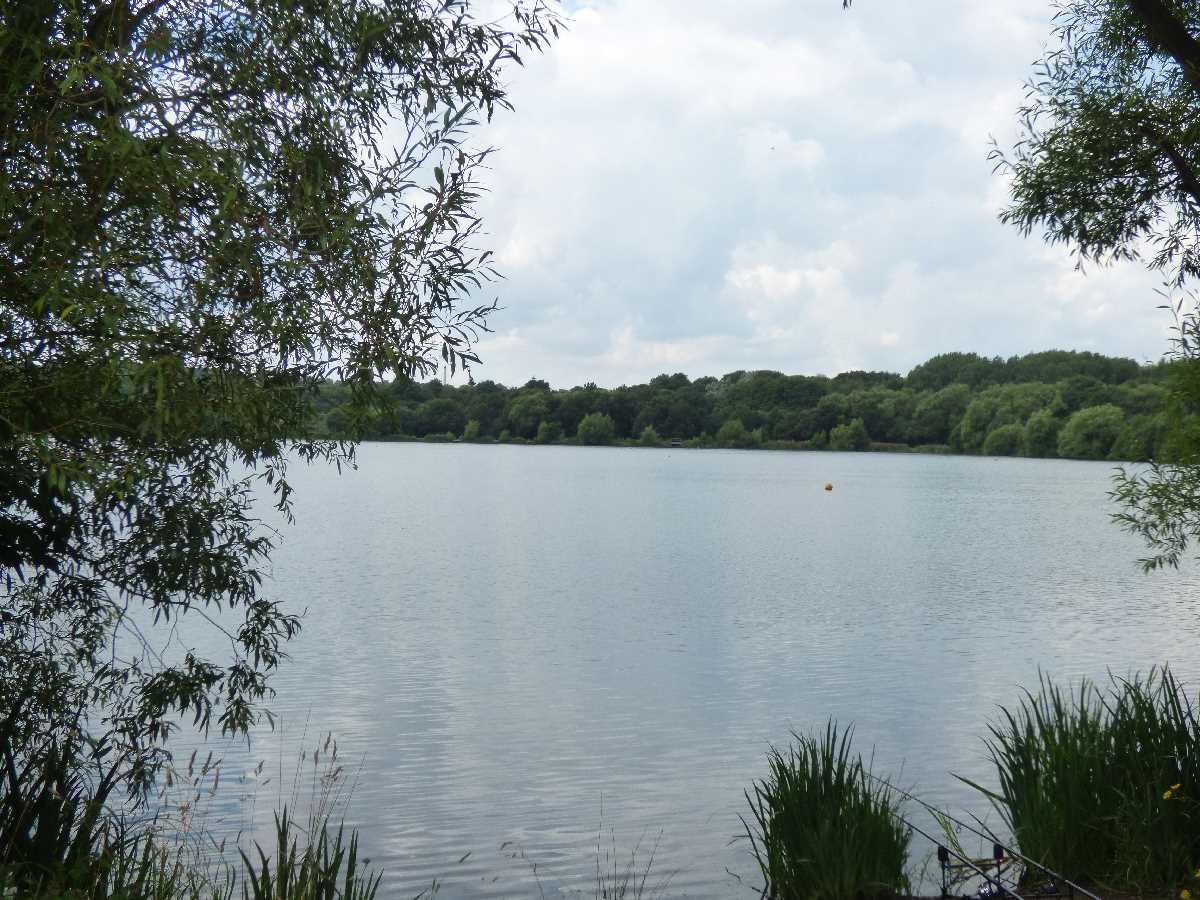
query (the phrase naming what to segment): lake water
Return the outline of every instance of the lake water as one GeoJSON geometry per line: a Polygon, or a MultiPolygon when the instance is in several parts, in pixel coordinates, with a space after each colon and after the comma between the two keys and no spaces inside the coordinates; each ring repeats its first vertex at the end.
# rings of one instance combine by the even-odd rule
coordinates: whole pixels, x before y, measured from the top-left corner
{"type": "MultiPolygon", "coordinates": [[[[330,730],[357,777],[346,820],[362,829],[365,851],[386,870],[383,897],[411,897],[438,878],[443,898],[592,896],[597,868],[623,868],[637,846],[639,868],[657,844],[648,885],[669,881],[664,897],[754,897],[759,878],[742,834],[743,790],[764,773],[767,746],[835,718],[856,727],[856,744],[884,771],[934,804],[987,811],[950,773],[994,782],[981,740],[1000,703],[1014,703],[1042,670],[1058,679],[1123,674],[1167,661],[1190,686],[1200,686],[1200,578],[1194,568],[1146,576],[1134,565],[1142,544],[1109,522],[1110,463],[901,455],[400,444],[362,445],[357,472],[294,468],[297,524],[284,530],[267,593],[307,613],[290,661],[274,680],[283,727],[227,753],[227,768],[263,758],[267,774],[330,730]]],[[[265,822],[285,776],[260,790],[248,820],[265,822]]]]}

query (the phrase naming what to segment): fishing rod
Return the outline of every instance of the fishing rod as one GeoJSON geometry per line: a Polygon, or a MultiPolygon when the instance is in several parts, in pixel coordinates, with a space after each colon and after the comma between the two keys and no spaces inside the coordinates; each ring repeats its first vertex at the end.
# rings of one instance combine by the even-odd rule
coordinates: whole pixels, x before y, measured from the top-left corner
{"type": "MultiPolygon", "coordinates": [[[[958,859],[962,865],[973,870],[975,874],[981,877],[988,883],[1015,900],[1025,900],[1020,895],[1003,883],[1000,879],[998,870],[996,877],[990,876],[972,861],[901,816],[897,814],[900,821],[910,829],[921,835],[937,846],[958,859]]],[[[943,881],[943,893],[947,882],[943,881]]]]}
{"type": "Polygon", "coordinates": [[[880,777],[868,772],[868,777],[907,799],[915,802],[936,816],[939,816],[1002,848],[1007,854],[1063,883],[1091,900],[1102,900],[1097,895],[1085,889],[1046,866],[1022,854],[1018,851],[996,840],[995,836],[971,825],[936,807],[880,777]]]}

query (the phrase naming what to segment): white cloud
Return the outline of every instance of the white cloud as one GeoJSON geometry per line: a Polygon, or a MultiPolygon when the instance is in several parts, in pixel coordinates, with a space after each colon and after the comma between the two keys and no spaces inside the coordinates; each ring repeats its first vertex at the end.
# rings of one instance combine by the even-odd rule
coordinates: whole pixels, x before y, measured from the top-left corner
{"type": "Polygon", "coordinates": [[[1158,280],[1133,266],[1076,274],[1063,251],[1020,236],[994,218],[1006,199],[1006,185],[987,159],[989,134],[1010,141],[1024,81],[1050,30],[1045,0],[1010,0],[1003,4],[865,4],[845,14],[836,0],[741,0],[591,0],[580,4],[562,41],[514,75],[511,96],[518,110],[491,125],[485,139],[498,146],[483,211],[505,280],[497,288],[501,303],[476,376],[516,383],[535,374],[557,384],[634,382],[670,368],[696,376],[747,367],[830,372],[849,367],[905,370],[933,354],[954,348],[1007,355],[1050,347],[1085,347],[1144,359],[1165,349],[1168,323],[1153,292],[1158,280]]]}

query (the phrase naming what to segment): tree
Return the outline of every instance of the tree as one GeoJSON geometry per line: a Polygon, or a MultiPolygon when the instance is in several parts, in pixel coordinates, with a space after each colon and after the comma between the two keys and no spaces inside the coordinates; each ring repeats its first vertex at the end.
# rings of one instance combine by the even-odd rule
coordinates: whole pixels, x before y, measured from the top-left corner
{"type": "Polygon", "coordinates": [[[1031,457],[1047,458],[1057,456],[1058,433],[1063,423],[1048,410],[1040,410],[1031,415],[1026,423],[1023,441],[1024,454],[1031,457]]]}
{"type": "Polygon", "coordinates": [[[1200,45],[1192,35],[1200,28],[1200,11],[1193,6],[1154,0],[1059,0],[1054,35],[1056,41],[1029,86],[1029,100],[1019,113],[1024,133],[1010,156],[995,150],[995,162],[1012,175],[1012,202],[1000,216],[1026,233],[1038,228],[1049,243],[1065,243],[1084,260],[1103,262],[1116,258],[1141,258],[1143,245],[1151,250],[1147,262],[1179,284],[1200,273],[1200,184],[1193,152],[1200,132],[1195,113],[1200,97],[1200,45]]]}
{"type": "Polygon", "coordinates": [[[870,449],[871,440],[862,419],[856,418],[844,425],[836,426],[830,431],[828,441],[829,449],[841,451],[861,451],[870,449]]]}
{"type": "Polygon", "coordinates": [[[725,421],[718,430],[715,437],[717,446],[727,448],[736,448],[743,449],[755,446],[761,442],[761,432],[748,430],[740,418],[733,418],[725,421]]]}
{"type": "Polygon", "coordinates": [[[587,445],[603,445],[612,443],[615,435],[615,426],[612,418],[606,414],[594,412],[584,417],[579,424],[576,434],[579,443],[587,445]]]}
{"type": "Polygon", "coordinates": [[[1073,375],[1058,382],[1058,399],[1064,413],[1072,413],[1084,407],[1100,405],[1110,401],[1113,392],[1102,382],[1094,377],[1085,375],[1073,375]]]}
{"type": "Polygon", "coordinates": [[[1128,419],[1109,450],[1108,459],[1116,461],[1148,461],[1154,459],[1163,433],[1168,425],[1163,416],[1136,415],[1128,419]]]}
{"type": "Polygon", "coordinates": [[[1047,408],[1055,401],[1056,391],[1052,386],[1040,384],[1005,384],[988,388],[976,395],[967,408],[960,423],[961,442],[964,449],[975,450],[981,448],[989,433],[1002,425],[1012,424],[1023,425],[1032,414],[1040,409],[1047,408]]]}
{"type": "Polygon", "coordinates": [[[528,439],[534,437],[541,422],[550,415],[550,405],[546,391],[538,389],[521,393],[512,403],[508,409],[507,420],[513,434],[528,439]]]}
{"type": "Polygon", "coordinates": [[[541,444],[556,443],[562,436],[562,426],[556,421],[544,421],[539,424],[535,438],[535,442],[541,444]]]}
{"type": "Polygon", "coordinates": [[[255,722],[286,643],[301,623],[260,589],[261,570],[273,545],[252,509],[256,485],[268,486],[282,512],[291,514],[286,461],[349,460],[352,444],[308,439],[318,387],[336,378],[349,388],[341,422],[355,435],[389,399],[380,379],[407,380],[476,362],[471,346],[491,307],[471,298],[492,277],[488,253],[479,249],[478,175],[490,151],[467,142],[474,125],[506,102],[507,68],[555,34],[559,19],[538,0],[518,0],[509,18],[478,20],[467,0],[382,4],[353,0],[33,2],[7,0],[0,29],[0,286],[0,582],[4,589],[0,643],[0,747],[7,758],[79,744],[82,731],[104,735],[134,784],[147,784],[180,711],[207,727],[239,732],[255,722]],[[121,658],[106,650],[134,604],[147,605],[161,622],[235,610],[228,661],[187,654],[180,662],[157,664],[153,653],[121,658]]]}
{"type": "Polygon", "coordinates": [[[458,401],[445,396],[441,396],[422,403],[416,410],[413,433],[419,437],[430,434],[451,432],[457,434],[463,430],[466,420],[462,405],[458,401]]]}
{"type": "Polygon", "coordinates": [[[948,385],[935,393],[925,395],[917,404],[910,423],[910,440],[918,444],[944,444],[948,442],[951,431],[962,417],[971,401],[970,388],[965,384],[958,383],[948,385]]]}
{"type": "Polygon", "coordinates": [[[1120,407],[1110,404],[1081,409],[1069,418],[1059,433],[1057,448],[1059,456],[1066,458],[1089,459],[1105,459],[1125,424],[1125,417],[1120,407]]]}
{"type": "Polygon", "coordinates": [[[990,456],[1016,456],[1021,455],[1024,443],[1025,430],[1022,426],[1010,423],[1000,426],[988,434],[982,448],[982,454],[990,456]]]}
{"type": "Polygon", "coordinates": [[[503,427],[506,402],[506,391],[502,386],[490,381],[484,381],[468,389],[466,404],[466,413],[469,418],[478,421],[481,434],[494,435],[503,427]]]}
{"type": "MultiPolygon", "coordinates": [[[[1180,291],[1200,273],[1200,117],[1196,115],[1200,100],[1200,7],[1171,0],[1059,0],[1053,44],[1028,89],[1028,101],[1019,113],[1023,131],[1011,155],[995,150],[996,164],[1011,174],[1012,201],[1000,217],[1027,233],[1039,229],[1047,241],[1067,245],[1083,262],[1141,258],[1180,291]]],[[[1200,443],[1177,451],[1174,461],[1157,463],[1144,471],[1122,470],[1115,479],[1114,497],[1123,507],[1116,520],[1146,540],[1152,555],[1141,561],[1146,569],[1178,564],[1191,542],[1200,536],[1200,443]]],[[[1174,355],[1194,359],[1200,346],[1195,307],[1185,310],[1186,293],[1174,303],[1181,322],[1174,355]]],[[[1180,404],[1194,403],[1200,383],[1184,377],[1176,381],[1180,404]]]]}
{"type": "Polygon", "coordinates": [[[999,360],[990,360],[973,353],[952,352],[938,355],[912,369],[905,380],[907,386],[920,391],[937,391],[955,384],[961,384],[976,388],[988,384],[997,383],[1002,380],[999,374],[1001,367],[999,360]]]}
{"type": "Polygon", "coordinates": [[[647,425],[643,430],[638,441],[639,445],[645,447],[658,447],[661,443],[661,439],[659,435],[651,425],[647,425]]]}

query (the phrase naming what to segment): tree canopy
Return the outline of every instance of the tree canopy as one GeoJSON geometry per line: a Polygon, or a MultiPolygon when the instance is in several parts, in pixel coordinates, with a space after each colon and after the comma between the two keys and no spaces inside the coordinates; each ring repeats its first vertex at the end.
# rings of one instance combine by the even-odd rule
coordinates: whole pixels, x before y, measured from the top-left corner
{"type": "MultiPolygon", "coordinates": [[[[802,446],[864,449],[872,444],[986,454],[990,435],[1003,428],[1007,439],[992,438],[990,447],[1031,456],[1058,456],[1058,433],[1076,412],[1110,404],[1119,410],[1121,442],[1113,440],[1098,455],[1118,459],[1154,459],[1165,447],[1172,365],[1148,365],[1086,352],[1050,351],[1005,359],[988,359],[969,354],[945,354],[915,367],[907,376],[882,372],[829,376],[788,374],[763,370],[692,379],[681,373],[659,375],[642,384],[603,389],[593,384],[558,390],[541,381],[510,389],[490,381],[458,386],[402,380],[387,387],[396,403],[361,425],[361,435],[374,438],[444,438],[447,422],[465,422],[453,432],[466,440],[559,441],[586,443],[588,416],[607,416],[612,428],[605,441],[676,440],[694,445],[737,448],[802,446]],[[969,359],[972,385],[928,377],[946,360],[969,359]]],[[[332,436],[348,433],[351,387],[331,381],[319,396],[315,433],[332,436]]],[[[1096,456],[1093,443],[1084,456],[1096,456]]],[[[1069,442],[1067,456],[1079,445],[1069,442]]]]}
{"type": "MultiPolygon", "coordinates": [[[[476,360],[470,347],[491,306],[474,298],[492,274],[474,208],[487,149],[469,143],[472,126],[506,105],[505,72],[557,33],[557,14],[539,0],[517,0],[505,19],[478,19],[467,0],[380,4],[359,0],[79,0],[5,0],[0,21],[0,241],[0,579],[5,591],[0,627],[0,738],[5,751],[85,731],[104,732],[129,762],[131,777],[145,779],[178,712],[234,732],[250,725],[298,619],[260,591],[271,539],[252,511],[254,491],[269,485],[279,509],[289,512],[288,460],[347,460],[351,444],[306,436],[319,386],[334,377],[347,387],[345,437],[378,407],[380,378],[428,376],[440,363],[453,370],[476,360]],[[230,659],[159,658],[140,639],[111,650],[137,604],[148,607],[155,621],[210,617],[229,635],[230,659]]],[[[426,410],[430,427],[462,428],[456,408],[426,410]]]]}
{"type": "MultiPolygon", "coordinates": [[[[1028,86],[1027,102],[1020,111],[1021,134],[1012,151],[995,150],[996,165],[1011,175],[1012,199],[1000,217],[1028,234],[1038,230],[1047,241],[1068,246],[1084,264],[1136,258],[1163,274],[1179,323],[1175,354],[1181,360],[1171,385],[1172,425],[1157,435],[1156,464],[1145,472],[1123,472],[1116,480],[1114,495],[1124,506],[1117,520],[1146,539],[1152,554],[1142,562],[1148,568],[1178,564],[1190,542],[1200,533],[1200,445],[1191,439],[1191,418],[1200,403],[1200,382],[1187,368],[1198,364],[1198,323],[1189,285],[1200,272],[1200,34],[1200,7],[1180,0],[1058,0],[1051,44],[1028,86]]],[[[1123,453],[1137,452],[1143,439],[1121,434],[1115,444],[1123,453]]],[[[1074,428],[1059,435],[1059,446],[1085,447],[1074,428]]]]}

